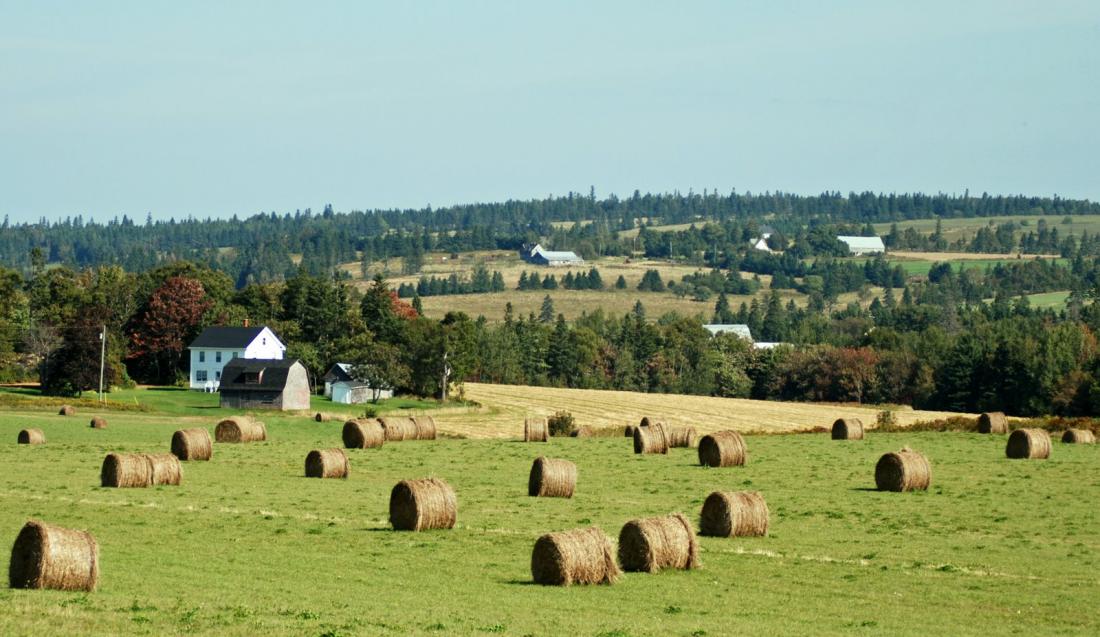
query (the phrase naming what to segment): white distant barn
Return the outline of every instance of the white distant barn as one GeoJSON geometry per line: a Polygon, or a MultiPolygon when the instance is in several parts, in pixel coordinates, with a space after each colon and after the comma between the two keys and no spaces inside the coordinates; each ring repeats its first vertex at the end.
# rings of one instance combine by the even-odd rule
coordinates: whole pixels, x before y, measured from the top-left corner
{"type": "Polygon", "coordinates": [[[280,360],[284,358],[286,347],[268,327],[228,326],[214,326],[206,328],[189,346],[190,354],[190,373],[189,388],[207,391],[216,391],[219,387],[225,365],[235,358],[280,360]]]}
{"type": "Polygon", "coordinates": [[[526,243],[520,253],[521,257],[525,261],[533,264],[551,266],[566,266],[583,264],[585,260],[571,251],[546,251],[539,243],[532,246],[526,243]]]}
{"type": "Polygon", "coordinates": [[[856,236],[838,236],[837,239],[848,246],[850,254],[858,256],[862,255],[884,253],[886,252],[886,248],[881,238],[877,236],[868,237],[856,236]]]}
{"type": "Polygon", "coordinates": [[[376,390],[364,382],[355,380],[351,375],[352,365],[348,363],[335,363],[323,377],[324,385],[324,395],[331,398],[333,402],[345,404],[357,404],[379,399],[392,398],[393,390],[376,390]]]}
{"type": "Polygon", "coordinates": [[[749,326],[745,324],[704,324],[703,326],[712,336],[727,333],[731,333],[750,342],[754,342],[749,326]]]}

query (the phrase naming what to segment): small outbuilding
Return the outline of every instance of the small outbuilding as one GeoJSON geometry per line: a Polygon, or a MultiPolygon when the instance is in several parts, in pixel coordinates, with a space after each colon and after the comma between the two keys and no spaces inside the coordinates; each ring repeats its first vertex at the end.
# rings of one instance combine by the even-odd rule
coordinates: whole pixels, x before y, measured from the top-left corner
{"type": "Polygon", "coordinates": [[[227,408],[244,409],[305,410],[310,409],[310,389],[307,370],[298,360],[254,359],[237,358],[224,365],[220,388],[220,405],[227,408]]]}
{"type": "Polygon", "coordinates": [[[345,404],[357,404],[380,399],[390,398],[394,395],[392,390],[375,389],[368,384],[354,379],[351,373],[352,365],[348,363],[335,363],[323,377],[324,385],[324,395],[331,398],[333,402],[345,404]]]}

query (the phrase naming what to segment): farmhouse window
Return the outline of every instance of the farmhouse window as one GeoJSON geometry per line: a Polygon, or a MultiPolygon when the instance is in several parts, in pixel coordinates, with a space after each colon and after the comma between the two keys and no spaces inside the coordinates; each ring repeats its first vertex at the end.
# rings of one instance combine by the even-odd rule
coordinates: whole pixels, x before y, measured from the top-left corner
{"type": "Polygon", "coordinates": [[[245,372],[243,375],[243,382],[246,384],[260,384],[262,372],[245,372]]]}
{"type": "Polygon", "coordinates": [[[215,354],[215,362],[219,363],[222,362],[222,352],[218,350],[215,354]]]}
{"type": "Polygon", "coordinates": [[[205,382],[207,379],[207,370],[196,370],[196,382],[205,382]]]}
{"type": "Polygon", "coordinates": [[[198,354],[198,360],[200,363],[205,362],[205,352],[203,351],[199,351],[198,354]]]}

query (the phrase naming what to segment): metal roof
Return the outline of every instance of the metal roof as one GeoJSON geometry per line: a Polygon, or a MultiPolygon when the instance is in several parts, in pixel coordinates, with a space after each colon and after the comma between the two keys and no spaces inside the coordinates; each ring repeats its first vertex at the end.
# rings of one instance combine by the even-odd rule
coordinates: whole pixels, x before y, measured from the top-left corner
{"type": "Polygon", "coordinates": [[[745,324],[704,324],[703,327],[713,335],[724,333],[732,333],[751,342],[753,339],[749,326],[745,324]]]}
{"type": "Polygon", "coordinates": [[[190,344],[190,348],[246,348],[266,328],[262,326],[256,327],[237,327],[216,326],[207,328],[190,344]]]}
{"type": "Polygon", "coordinates": [[[877,236],[870,237],[854,236],[837,236],[838,240],[847,244],[850,250],[854,252],[861,251],[876,251],[885,252],[886,248],[881,238],[877,236]]]}

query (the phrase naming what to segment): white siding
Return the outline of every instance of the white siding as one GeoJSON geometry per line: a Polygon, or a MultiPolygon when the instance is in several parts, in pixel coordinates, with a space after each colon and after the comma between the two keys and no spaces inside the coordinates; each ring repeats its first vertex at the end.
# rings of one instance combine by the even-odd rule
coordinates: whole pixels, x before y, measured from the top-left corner
{"type": "Polygon", "coordinates": [[[276,359],[280,360],[284,358],[286,348],[270,329],[265,327],[250,344],[243,349],[217,348],[190,348],[190,389],[205,390],[208,382],[212,384],[212,389],[216,389],[221,377],[222,370],[227,363],[234,358],[265,359],[276,359]],[[207,381],[198,380],[199,371],[206,371],[207,381]],[[200,362],[200,352],[204,354],[204,361],[200,362]]]}

